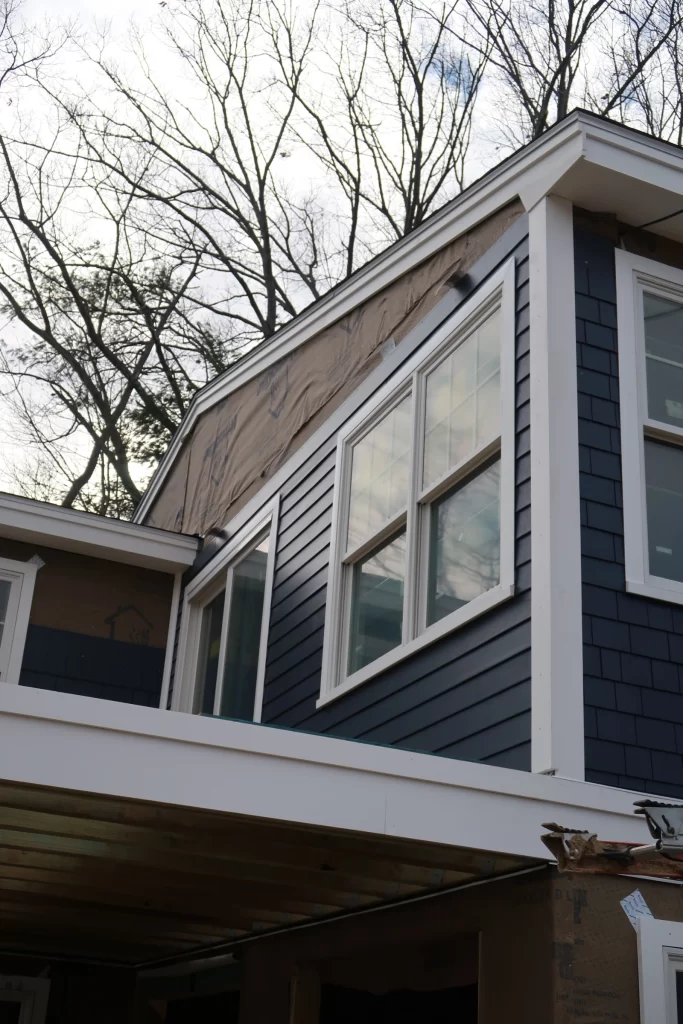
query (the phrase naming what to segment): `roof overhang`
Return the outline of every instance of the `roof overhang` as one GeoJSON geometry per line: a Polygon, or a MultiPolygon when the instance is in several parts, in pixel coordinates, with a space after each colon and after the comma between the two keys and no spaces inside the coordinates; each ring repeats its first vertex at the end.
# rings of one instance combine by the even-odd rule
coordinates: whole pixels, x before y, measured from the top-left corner
{"type": "MultiPolygon", "coordinates": [[[[554,193],[592,211],[614,214],[628,224],[639,225],[667,215],[683,204],[683,149],[582,111],[576,111],[535,141],[494,168],[403,239],[391,246],[278,331],[273,337],[253,348],[237,363],[197,393],[137,509],[134,521],[143,522],[169,471],[198,418],[218,402],[396,280],[450,242],[519,197],[528,212],[546,195],[554,193]]],[[[683,217],[653,227],[658,233],[683,241],[683,217]]]]}
{"type": "Polygon", "coordinates": [[[198,538],[113,519],[8,494],[0,494],[0,536],[8,538],[171,573],[182,572],[193,563],[199,544],[198,538]]]}
{"type": "Polygon", "coordinates": [[[0,946],[9,944],[1,926],[11,910],[25,921],[24,938],[35,943],[44,924],[45,942],[57,940],[68,922],[76,955],[90,927],[90,954],[105,957],[148,962],[165,955],[186,953],[278,927],[525,868],[550,860],[540,838],[545,820],[575,823],[620,842],[645,842],[645,824],[632,813],[634,794],[595,785],[259,725],[180,714],[9,685],[0,686],[0,834],[5,852],[0,854],[0,888],[13,892],[0,912],[0,946]],[[123,943],[133,926],[139,943],[123,943]]]}

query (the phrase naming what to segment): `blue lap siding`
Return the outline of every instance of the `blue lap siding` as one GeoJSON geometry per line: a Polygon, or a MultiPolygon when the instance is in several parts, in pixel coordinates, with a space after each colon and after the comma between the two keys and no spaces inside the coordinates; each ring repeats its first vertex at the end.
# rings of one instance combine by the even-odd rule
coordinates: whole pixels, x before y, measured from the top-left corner
{"type": "Polygon", "coordinates": [[[500,253],[500,262],[514,252],[517,261],[516,392],[517,417],[516,450],[516,597],[324,707],[315,709],[319,697],[333,498],[336,443],[334,436],[294,474],[282,490],[262,721],[266,723],[529,770],[530,760],[530,522],[528,254],[526,240],[500,253]]]}
{"type": "Polygon", "coordinates": [[[590,781],[657,794],[683,798],[683,608],[626,593],[625,588],[619,414],[618,348],[614,267],[614,240],[587,231],[575,230],[578,385],[583,586],[586,777],[590,781]]]}
{"type": "Polygon", "coordinates": [[[154,707],[158,707],[160,696],[165,653],[164,649],[35,625],[29,625],[20,679],[20,685],[154,707]]]}

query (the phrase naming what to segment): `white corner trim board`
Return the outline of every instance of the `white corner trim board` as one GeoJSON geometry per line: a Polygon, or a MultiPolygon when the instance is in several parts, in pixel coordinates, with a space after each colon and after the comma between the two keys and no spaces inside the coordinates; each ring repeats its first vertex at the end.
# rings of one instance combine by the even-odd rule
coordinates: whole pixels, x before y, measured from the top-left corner
{"type": "Polygon", "coordinates": [[[0,536],[89,555],[115,561],[171,572],[183,570],[193,563],[198,547],[198,538],[53,505],[13,495],[0,494],[0,536]]]}
{"type": "Polygon", "coordinates": [[[0,779],[11,782],[88,792],[309,825],[455,845],[551,860],[540,839],[545,820],[567,821],[617,841],[644,843],[648,837],[643,819],[632,814],[637,794],[602,786],[249,723],[182,714],[24,687],[0,687],[0,779]]]}
{"type": "Polygon", "coordinates": [[[579,462],[572,204],[567,200],[548,195],[529,213],[530,251],[530,362],[532,549],[532,771],[550,773],[576,779],[584,779],[584,751],[579,462]]]}

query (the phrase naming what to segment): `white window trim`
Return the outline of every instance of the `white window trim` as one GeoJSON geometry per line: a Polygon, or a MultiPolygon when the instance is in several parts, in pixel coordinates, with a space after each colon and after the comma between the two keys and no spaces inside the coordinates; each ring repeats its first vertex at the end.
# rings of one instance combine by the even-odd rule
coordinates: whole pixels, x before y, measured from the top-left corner
{"type": "Polygon", "coordinates": [[[616,264],[617,306],[619,347],[621,440],[626,591],[673,603],[683,604],[683,583],[656,576],[649,572],[644,453],[643,439],[646,432],[654,438],[657,432],[660,438],[683,436],[683,432],[675,427],[669,428],[647,418],[647,392],[642,305],[642,293],[645,288],[683,302],[683,271],[619,249],[615,254],[616,264]]]}
{"type": "Polygon", "coordinates": [[[638,957],[641,1024],[676,1024],[675,983],[675,973],[672,966],[675,961],[683,961],[683,923],[659,920],[651,917],[641,917],[638,921],[638,957]]]}
{"type": "MultiPolygon", "coordinates": [[[[205,605],[225,586],[227,598],[224,611],[220,661],[218,667],[219,679],[225,652],[226,629],[228,624],[232,570],[248,553],[259,536],[269,531],[269,544],[254,707],[253,722],[261,722],[265,676],[268,634],[272,596],[279,508],[278,494],[242,529],[222,549],[186,587],[183,599],[175,684],[171,709],[192,714],[198,667],[202,612],[205,605]]],[[[221,691],[217,685],[216,702],[221,691]]]]}
{"type": "MultiPolygon", "coordinates": [[[[316,707],[327,704],[514,595],[515,513],[515,262],[513,257],[484,283],[472,297],[452,315],[350,421],[338,435],[328,590],[323,648],[321,691],[316,707]],[[351,444],[412,388],[413,402],[420,402],[423,388],[416,386],[417,376],[444,357],[450,347],[471,330],[472,326],[497,307],[501,312],[500,390],[501,396],[501,439],[468,457],[465,467],[469,476],[477,464],[501,449],[501,559],[499,584],[340,682],[339,667],[345,659],[345,627],[342,562],[345,552],[343,540],[350,481],[350,459],[345,456],[351,444]]],[[[404,592],[404,621],[417,616],[417,516],[407,516],[406,535],[412,556],[407,558],[404,592]]],[[[419,494],[420,457],[413,437],[411,466],[415,493],[419,494]]],[[[395,517],[385,530],[390,535],[396,531],[404,512],[395,517]]],[[[375,534],[370,547],[374,548],[380,540],[381,534],[375,534]]],[[[420,406],[413,417],[414,428],[419,422],[420,406]]],[[[443,490],[452,486],[452,472],[443,490]]]]}
{"type": "Polygon", "coordinates": [[[44,1024],[47,1010],[50,983],[49,979],[39,978],[0,975],[0,1001],[20,1002],[21,1006],[19,1024],[44,1024]]]}
{"type": "Polygon", "coordinates": [[[43,563],[38,560],[24,562],[0,557],[0,578],[9,580],[12,584],[7,613],[7,618],[0,649],[0,683],[4,683],[17,685],[19,681],[37,571],[43,563]]]}

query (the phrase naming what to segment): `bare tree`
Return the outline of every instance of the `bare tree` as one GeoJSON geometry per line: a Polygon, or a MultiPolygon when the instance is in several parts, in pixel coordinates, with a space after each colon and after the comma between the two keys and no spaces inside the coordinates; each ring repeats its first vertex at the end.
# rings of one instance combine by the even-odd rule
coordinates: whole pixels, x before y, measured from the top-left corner
{"type": "Polygon", "coordinates": [[[313,152],[347,198],[345,269],[350,274],[356,263],[356,245],[360,235],[363,254],[370,250],[375,236],[385,244],[397,240],[419,225],[434,208],[463,188],[476,99],[488,58],[487,46],[477,55],[458,39],[450,24],[458,18],[458,2],[439,2],[424,11],[412,0],[347,0],[325,21],[325,45],[318,58],[316,81],[326,81],[329,87],[320,91],[304,75],[298,82],[289,77],[287,53],[278,48],[278,58],[285,82],[304,113],[303,122],[295,122],[297,138],[313,152]],[[362,238],[365,225],[371,227],[369,239],[362,238]]]}
{"type": "Polygon", "coordinates": [[[0,135],[0,165],[3,187],[0,193],[0,314],[4,322],[4,338],[0,353],[4,395],[36,450],[62,483],[62,503],[83,505],[116,514],[130,514],[141,493],[130,463],[149,466],[166,446],[197,386],[224,368],[231,352],[231,342],[206,324],[187,300],[199,272],[196,252],[164,254],[139,231],[131,215],[131,199],[110,188],[77,145],[67,159],[63,144],[74,137],[71,125],[50,109],[51,136],[43,124],[33,128],[23,117],[21,96],[14,134],[0,135]]]}
{"type": "Polygon", "coordinates": [[[602,47],[604,65],[607,70],[607,95],[592,100],[591,107],[602,107],[602,112],[623,122],[645,130],[651,135],[675,142],[680,146],[683,142],[683,9],[679,3],[656,3],[643,0],[620,9],[619,33],[616,25],[611,25],[602,47]]]}
{"type": "Polygon", "coordinates": [[[478,0],[467,0],[469,19],[465,32],[480,52],[489,54],[489,65],[497,91],[495,123],[508,144],[515,147],[537,137],[576,106],[585,106],[599,114],[630,122],[635,112],[633,105],[638,90],[648,92],[650,71],[681,31],[681,0],[478,0]]]}
{"type": "Polygon", "coordinates": [[[474,105],[486,59],[471,61],[446,24],[456,13],[452,3],[425,17],[410,0],[387,0],[378,8],[351,2],[321,17],[316,7],[302,20],[287,4],[245,0],[188,0],[164,12],[163,37],[184,89],[163,90],[140,35],[133,35],[135,63],[124,70],[106,58],[106,36],[79,43],[98,74],[83,87],[49,75],[43,65],[30,70],[13,121],[0,137],[0,164],[7,187],[0,195],[0,310],[14,337],[0,348],[4,392],[36,457],[27,465],[26,488],[53,498],[58,479],[62,502],[128,516],[140,496],[140,481],[165,448],[196,388],[224,368],[239,350],[266,337],[385,244],[417,226],[437,204],[461,189],[474,105]],[[48,108],[40,126],[29,122],[37,91],[48,108]],[[302,187],[295,165],[311,180],[302,187]],[[322,80],[327,100],[315,97],[322,80]]]}

